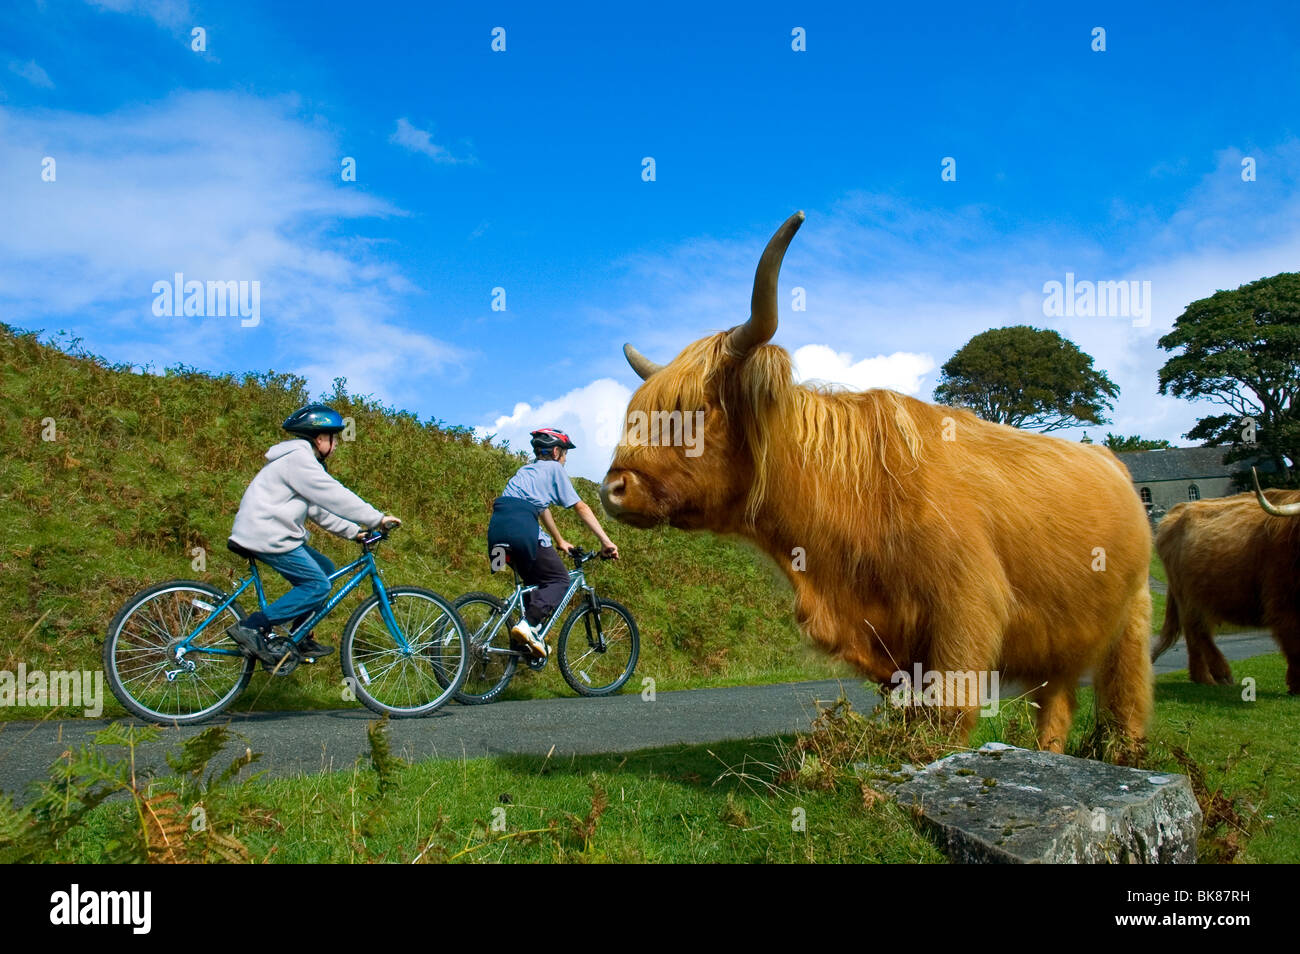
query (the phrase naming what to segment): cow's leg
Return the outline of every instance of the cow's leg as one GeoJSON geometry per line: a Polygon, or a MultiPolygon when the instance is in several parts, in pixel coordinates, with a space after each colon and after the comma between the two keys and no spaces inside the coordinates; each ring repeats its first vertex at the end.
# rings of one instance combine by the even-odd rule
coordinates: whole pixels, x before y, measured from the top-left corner
{"type": "Polygon", "coordinates": [[[1143,584],[1130,602],[1128,619],[1121,634],[1107,651],[1095,673],[1096,701],[1099,725],[1105,725],[1114,747],[1109,755],[1122,763],[1133,763],[1139,756],[1153,706],[1153,684],[1150,652],[1151,609],[1149,592],[1143,584]]]}
{"type": "Polygon", "coordinates": [[[1188,614],[1184,622],[1184,637],[1188,652],[1189,676],[1191,681],[1208,685],[1221,684],[1231,684],[1233,680],[1229,663],[1215,644],[1213,636],[1214,624],[1201,613],[1188,614]]]}
{"type": "Polygon", "coordinates": [[[1220,685],[1232,685],[1234,681],[1230,664],[1217,645],[1212,636],[1207,648],[1209,671],[1215,682],[1220,685]]]}
{"type": "Polygon", "coordinates": [[[973,626],[975,613],[969,613],[961,627],[948,630],[937,628],[931,656],[926,663],[927,673],[939,680],[940,712],[944,726],[953,726],[967,743],[977,724],[983,703],[980,697],[980,687],[990,685],[991,660],[997,658],[997,631],[992,623],[984,627],[973,626]]]}
{"type": "Polygon", "coordinates": [[[1059,679],[1049,679],[1046,684],[1034,690],[1032,694],[1039,707],[1037,717],[1037,744],[1039,748],[1058,753],[1062,753],[1072,724],[1075,707],[1076,686],[1059,679]]]}
{"type": "Polygon", "coordinates": [[[1273,634],[1286,657],[1288,666],[1286,677],[1289,695],[1300,695],[1300,625],[1290,622],[1274,628],[1273,634]]]}

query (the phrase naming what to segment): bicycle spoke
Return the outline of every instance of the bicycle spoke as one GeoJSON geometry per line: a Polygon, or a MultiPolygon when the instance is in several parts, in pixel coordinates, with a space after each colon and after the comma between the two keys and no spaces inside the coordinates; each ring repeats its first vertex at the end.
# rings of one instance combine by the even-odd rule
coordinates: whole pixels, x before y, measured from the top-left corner
{"type": "Polygon", "coordinates": [[[433,707],[447,695],[447,688],[461,667],[460,634],[452,618],[434,600],[417,592],[400,590],[388,593],[391,616],[398,633],[391,632],[377,601],[368,606],[352,628],[349,651],[350,660],[359,678],[359,693],[386,711],[409,713],[433,707]],[[455,640],[444,639],[449,633],[455,640]]]}
{"type": "Polygon", "coordinates": [[[632,674],[638,654],[638,640],[629,615],[613,601],[601,600],[598,621],[589,605],[568,621],[561,639],[559,664],[562,673],[573,690],[585,695],[603,695],[617,691],[632,674]],[[603,650],[598,646],[603,640],[603,650]]]}
{"type": "MultiPolygon", "coordinates": [[[[135,713],[156,721],[196,721],[224,707],[245,686],[247,661],[242,655],[204,654],[200,651],[226,643],[231,649],[219,620],[195,602],[218,605],[227,599],[204,588],[178,583],[140,597],[127,611],[106,646],[106,661],[111,689],[135,713]],[[177,661],[168,649],[207,620],[208,625],[184,656],[185,663],[177,661]],[[166,680],[167,671],[180,670],[174,680],[166,680]]],[[[228,605],[222,614],[233,624],[239,617],[228,605]]]]}

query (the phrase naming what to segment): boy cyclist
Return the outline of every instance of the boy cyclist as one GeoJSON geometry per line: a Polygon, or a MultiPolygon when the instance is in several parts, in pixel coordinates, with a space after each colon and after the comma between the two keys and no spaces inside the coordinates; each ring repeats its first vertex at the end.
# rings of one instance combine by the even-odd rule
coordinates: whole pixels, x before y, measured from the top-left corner
{"type": "Polygon", "coordinates": [[[590,507],[580,499],[563,467],[568,450],[575,447],[566,433],[550,428],[543,428],[529,434],[536,459],[520,468],[507,484],[501,496],[495,500],[488,530],[488,549],[494,572],[500,567],[495,548],[509,547],[512,565],[524,583],[538,587],[525,597],[525,618],[510,631],[535,657],[546,658],[548,648],[536,631],[554,610],[569,584],[568,572],[555,550],[570,551],[571,545],[563,539],[548,508],[554,504],[573,509],[600,542],[602,556],[618,559],[618,548],[605,533],[590,507]]]}
{"type": "MultiPolygon", "coordinates": [[[[280,661],[265,646],[270,627],[284,622],[301,623],[325,602],[332,588],[327,576],[335,571],[333,561],[307,545],[308,533],[303,523],[309,518],[326,530],[344,538],[363,538],[367,528],[400,526],[401,521],[374,508],[329,475],[324,465],[335,449],[344,424],[342,416],[324,404],[310,404],[294,412],[281,426],[295,437],[272,446],[265,455],[268,463],[259,471],[243,495],[229,540],[277,570],[294,587],[264,610],[255,612],[225,631],[247,653],[273,665],[280,661]]],[[[316,643],[311,632],[297,644],[303,657],[320,657],[333,651],[332,647],[316,643]]]]}

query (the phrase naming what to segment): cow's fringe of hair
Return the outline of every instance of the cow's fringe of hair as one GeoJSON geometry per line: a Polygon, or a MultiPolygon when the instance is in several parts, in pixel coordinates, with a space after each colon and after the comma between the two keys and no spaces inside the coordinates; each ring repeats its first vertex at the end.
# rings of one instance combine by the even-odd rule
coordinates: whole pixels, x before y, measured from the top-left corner
{"type": "MultiPolygon", "coordinates": [[[[802,469],[812,467],[846,488],[853,488],[860,498],[882,490],[878,481],[887,477],[898,479],[895,468],[911,471],[921,462],[922,432],[905,396],[889,390],[858,392],[794,384],[790,354],[780,346],[762,345],[747,356],[736,384],[717,395],[728,419],[742,421],[745,439],[753,457],[754,475],[747,500],[746,517],[752,524],[769,492],[772,474],[782,458],[796,453],[802,469]]],[[[726,352],[727,332],[719,332],[688,345],[676,361],[648,378],[639,397],[654,409],[691,411],[705,406],[709,383],[722,362],[733,360],[726,352]]]]}

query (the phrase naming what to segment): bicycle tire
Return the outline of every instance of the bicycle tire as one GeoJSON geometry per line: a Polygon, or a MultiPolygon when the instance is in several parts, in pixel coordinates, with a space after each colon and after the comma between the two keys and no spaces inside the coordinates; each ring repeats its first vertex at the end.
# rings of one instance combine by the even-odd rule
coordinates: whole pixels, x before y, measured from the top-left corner
{"type": "MultiPolygon", "coordinates": [[[[112,694],[128,711],[144,720],[167,725],[187,725],[200,723],[220,713],[244,691],[254,672],[257,660],[244,656],[212,656],[194,653],[195,670],[167,681],[165,673],[176,664],[166,647],[192,630],[197,623],[192,610],[211,610],[229,597],[218,588],[202,581],[172,580],[143,590],[131,597],[109,624],[103,649],[104,671],[112,694]],[[210,688],[211,702],[203,703],[204,686],[210,688]],[[194,703],[186,703],[191,687],[194,693],[194,703]],[[127,670],[128,661],[144,664],[127,670]],[[144,659],[130,660],[131,654],[140,654],[144,659]]],[[[224,632],[229,625],[240,622],[246,615],[236,601],[222,614],[230,620],[218,620],[202,636],[200,646],[240,649],[224,632]]]]}
{"type": "MultiPolygon", "coordinates": [[[[463,620],[470,635],[470,661],[464,681],[454,697],[457,701],[466,705],[479,705],[494,702],[509,685],[518,666],[518,658],[513,655],[502,654],[480,655],[483,648],[478,641],[478,635],[484,628],[494,625],[505,609],[505,602],[491,594],[483,592],[470,592],[458,597],[453,603],[463,620]]],[[[498,632],[498,636],[503,632],[508,633],[509,620],[498,632]]]]}
{"type": "Polygon", "coordinates": [[[409,633],[413,629],[413,650],[405,653],[395,648],[393,636],[378,609],[380,597],[373,595],[358,606],[347,622],[339,651],[342,670],[359,701],[375,712],[395,719],[428,716],[453,698],[466,676],[468,656],[465,651],[468,641],[464,623],[452,604],[435,592],[417,587],[390,587],[386,590],[395,620],[409,633]],[[412,621],[413,613],[437,614],[412,621]],[[400,673],[392,675],[394,668],[400,666],[400,673]]]}
{"type": "Polygon", "coordinates": [[[598,653],[591,641],[585,623],[574,639],[575,624],[593,612],[589,597],[570,614],[564,625],[557,644],[556,653],[561,674],[570,687],[580,695],[590,697],[610,695],[618,691],[632,675],[639,657],[639,632],[631,613],[627,608],[613,600],[599,598],[601,629],[609,645],[606,651],[598,653]],[[606,623],[606,610],[611,616],[606,623]],[[571,656],[570,643],[575,643],[571,656]]]}

